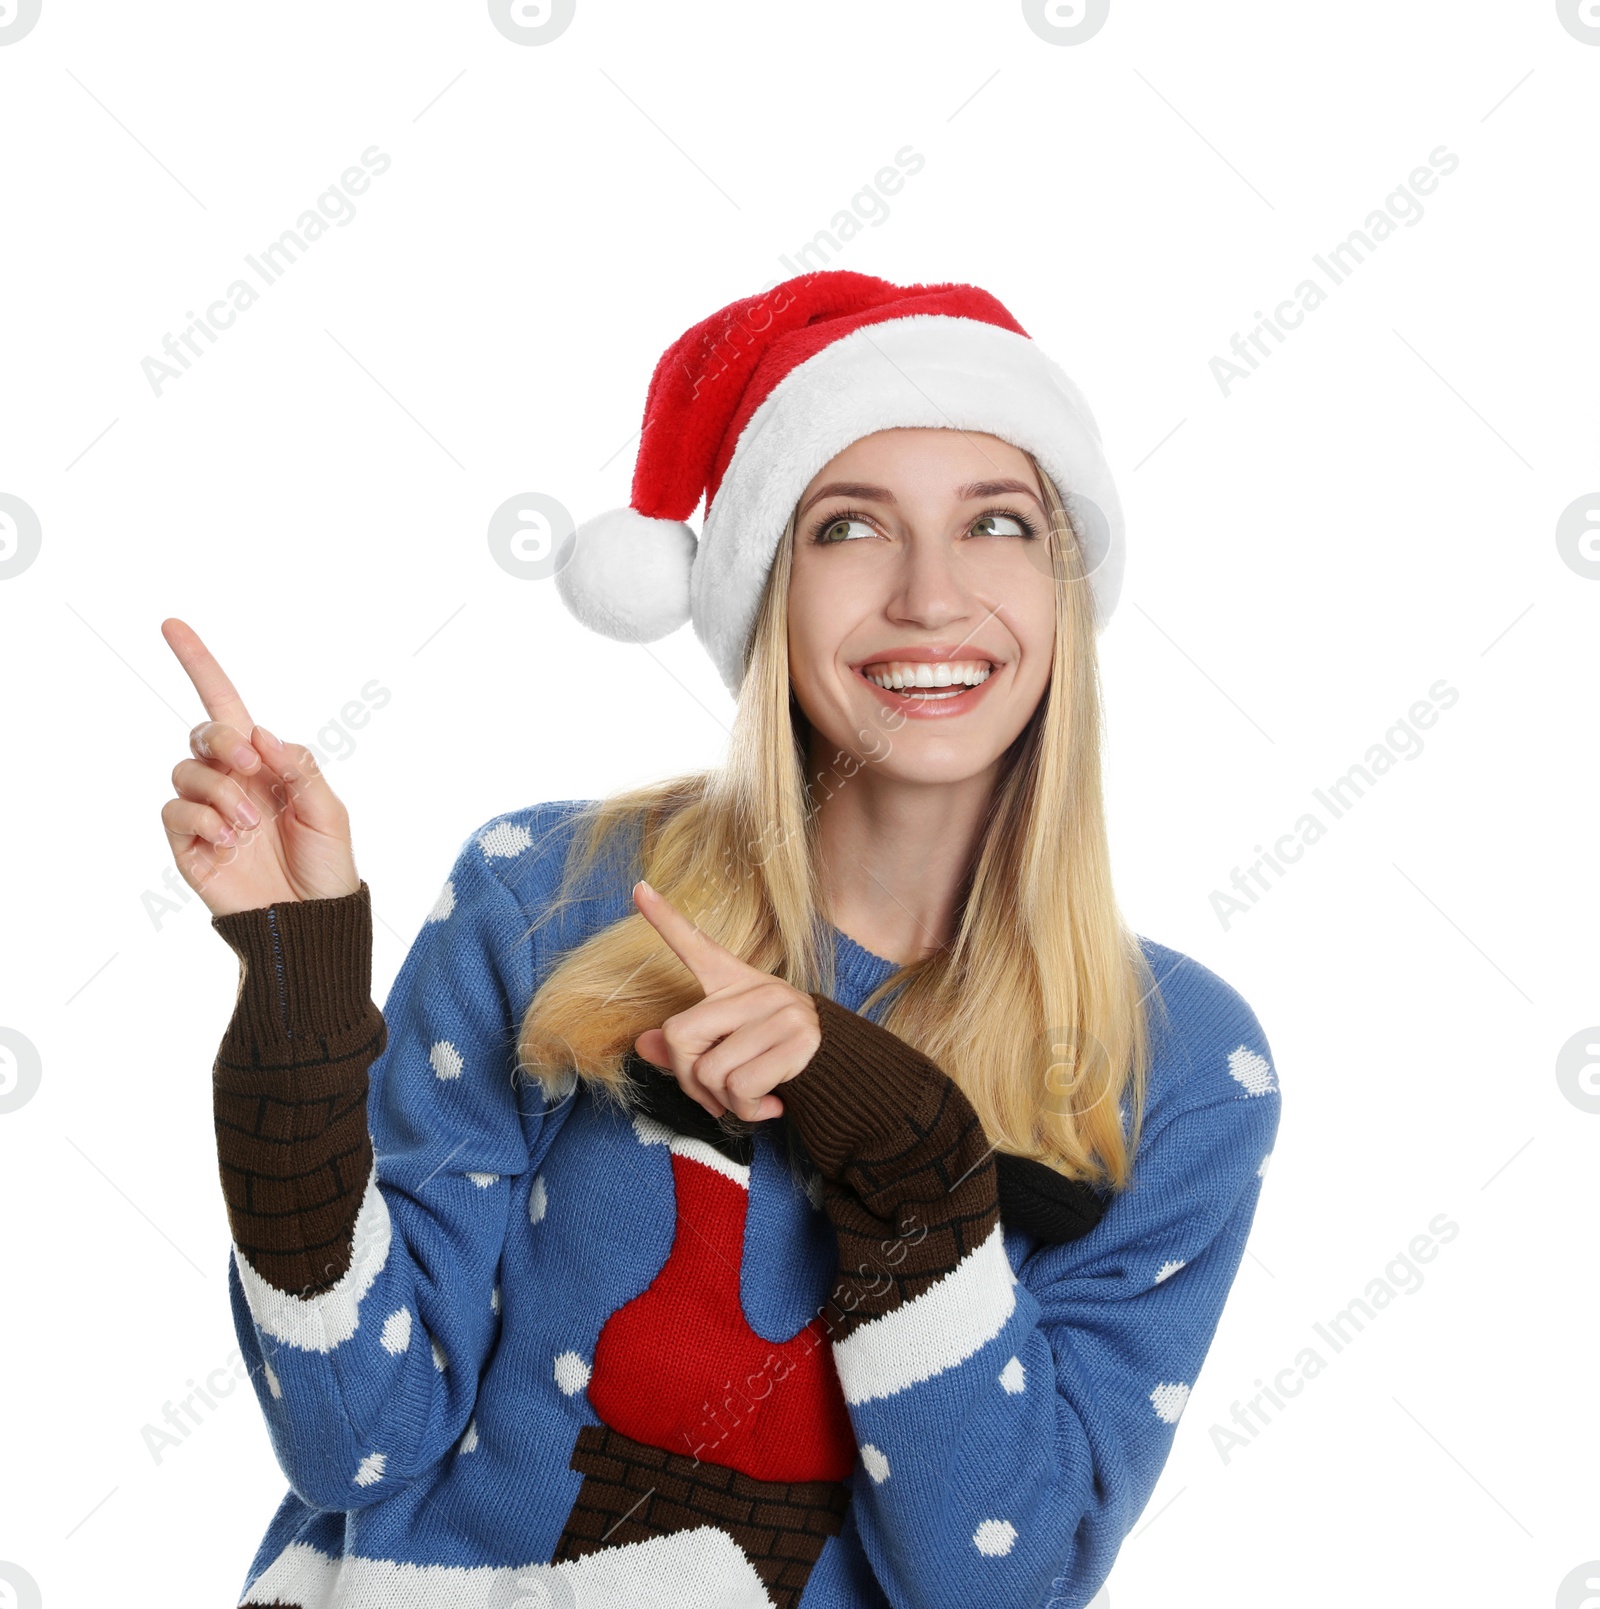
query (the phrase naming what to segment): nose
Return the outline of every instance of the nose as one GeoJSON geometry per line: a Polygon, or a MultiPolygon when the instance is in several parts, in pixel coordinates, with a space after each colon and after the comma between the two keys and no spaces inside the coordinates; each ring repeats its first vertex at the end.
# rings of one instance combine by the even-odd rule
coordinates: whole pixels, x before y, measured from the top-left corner
{"type": "Polygon", "coordinates": [[[914,530],[910,541],[904,545],[885,612],[894,620],[936,628],[966,618],[973,612],[975,601],[971,588],[969,569],[953,539],[929,534],[925,527],[914,530]]]}

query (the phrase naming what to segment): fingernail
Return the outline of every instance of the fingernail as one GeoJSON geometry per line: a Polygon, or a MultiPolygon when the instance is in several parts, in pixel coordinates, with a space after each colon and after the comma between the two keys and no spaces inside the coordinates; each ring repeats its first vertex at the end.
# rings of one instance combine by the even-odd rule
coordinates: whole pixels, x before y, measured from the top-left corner
{"type": "Polygon", "coordinates": [[[253,748],[242,743],[233,753],[233,764],[237,769],[250,770],[259,763],[259,757],[253,748]]]}
{"type": "Polygon", "coordinates": [[[281,746],[280,742],[272,732],[263,726],[257,725],[254,730],[266,739],[272,746],[281,746]]]}
{"type": "Polygon", "coordinates": [[[237,805],[236,814],[242,824],[246,827],[252,827],[260,823],[261,818],[259,810],[247,799],[241,799],[237,805]]]}
{"type": "Polygon", "coordinates": [[[635,884],[636,889],[642,888],[652,895],[656,892],[651,885],[645,880],[641,879],[635,884]]]}
{"type": "Polygon", "coordinates": [[[217,842],[222,845],[227,846],[231,846],[235,841],[235,836],[230,828],[224,826],[220,831],[217,837],[217,842]]]}

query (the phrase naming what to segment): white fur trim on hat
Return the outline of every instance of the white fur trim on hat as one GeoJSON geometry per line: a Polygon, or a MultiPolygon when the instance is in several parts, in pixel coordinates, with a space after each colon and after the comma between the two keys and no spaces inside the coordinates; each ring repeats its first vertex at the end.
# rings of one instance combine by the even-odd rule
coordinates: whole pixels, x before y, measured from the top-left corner
{"type": "Polygon", "coordinates": [[[634,643],[652,642],[671,633],[690,619],[689,582],[697,544],[695,532],[685,523],[650,518],[627,506],[600,514],[579,525],[573,535],[571,555],[555,574],[557,590],[568,609],[585,627],[615,640],[634,643]]]}
{"type": "Polygon", "coordinates": [[[745,425],[706,519],[688,585],[694,629],[735,698],[742,678],[744,650],[778,542],[801,492],[820,469],[855,439],[892,427],[947,427],[992,434],[1032,453],[1060,488],[1081,545],[1092,591],[1096,626],[1103,629],[1120,593],[1124,558],[1122,509],[1091,410],[1075,384],[1032,340],[995,325],[946,315],[916,315],[863,326],[833,342],[786,374],[745,425]]]}

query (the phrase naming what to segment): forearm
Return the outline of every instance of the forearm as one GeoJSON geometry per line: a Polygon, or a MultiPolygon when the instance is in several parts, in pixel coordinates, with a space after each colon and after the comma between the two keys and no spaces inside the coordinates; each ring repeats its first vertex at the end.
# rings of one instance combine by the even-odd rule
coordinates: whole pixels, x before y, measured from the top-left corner
{"type": "Polygon", "coordinates": [[[439,1411],[437,1371],[425,1342],[409,1333],[415,1285],[411,1264],[394,1241],[389,1205],[378,1186],[368,1120],[369,1070],[387,1045],[386,1021],[370,997],[371,894],[364,882],[350,895],[247,910],[213,918],[213,926],[242,960],[238,996],[214,1066],[213,1093],[219,1168],[235,1248],[229,1290],[241,1347],[259,1368],[257,1391],[280,1464],[295,1490],[315,1505],[345,1510],[376,1499],[437,1454],[426,1430],[439,1411]],[[351,1345],[369,1315],[405,1314],[384,1346],[351,1345]]]}
{"type": "Polygon", "coordinates": [[[1004,1257],[1000,1242],[998,1191],[992,1149],[969,1102],[933,1062],[893,1034],[820,994],[813,995],[824,1032],[821,1046],[801,1074],[781,1087],[789,1118],[825,1181],[825,1205],[839,1244],[839,1271],[833,1297],[836,1344],[915,1301],[954,1274],[963,1282],[986,1273],[994,1286],[1004,1257]]]}
{"type": "Polygon", "coordinates": [[[355,894],[237,912],[213,918],[213,926],[242,960],[238,995],[214,1065],[213,1101],[220,1176],[234,1242],[252,1269],[275,1290],[307,1297],[331,1288],[349,1269],[355,1226],[373,1164],[367,1118],[368,1070],[387,1042],[384,1018],[370,997],[371,937],[370,891],[364,881],[355,894]]]}

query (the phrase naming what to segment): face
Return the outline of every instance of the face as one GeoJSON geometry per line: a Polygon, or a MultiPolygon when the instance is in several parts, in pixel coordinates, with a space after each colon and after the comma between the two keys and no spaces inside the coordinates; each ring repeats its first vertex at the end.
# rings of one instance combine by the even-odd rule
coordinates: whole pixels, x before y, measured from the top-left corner
{"type": "Polygon", "coordinates": [[[991,435],[936,428],[896,428],[858,439],[822,468],[800,496],[788,604],[789,671],[795,695],[815,731],[814,751],[842,751],[871,760],[885,774],[926,782],[959,782],[992,768],[1031,717],[1049,681],[1055,625],[1055,598],[1042,489],[1023,451],[991,435]]]}

